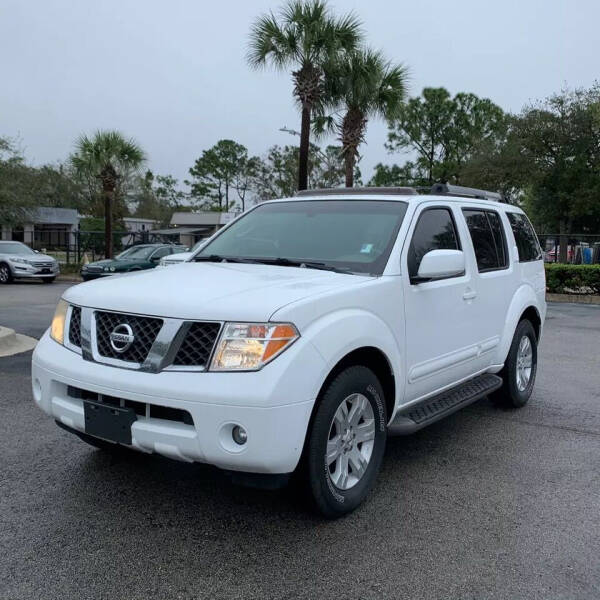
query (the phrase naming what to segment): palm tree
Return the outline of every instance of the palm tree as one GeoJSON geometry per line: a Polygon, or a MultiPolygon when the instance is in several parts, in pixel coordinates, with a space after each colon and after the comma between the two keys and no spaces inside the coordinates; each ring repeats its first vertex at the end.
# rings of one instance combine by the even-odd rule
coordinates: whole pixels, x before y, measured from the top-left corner
{"type": "Polygon", "coordinates": [[[289,67],[296,68],[292,72],[294,87],[294,94],[301,110],[301,127],[298,176],[298,189],[307,189],[309,144],[312,110],[322,102],[324,83],[324,64],[343,53],[351,51],[357,47],[361,37],[361,26],[357,18],[351,14],[339,18],[333,17],[324,0],[291,0],[279,13],[279,21],[272,13],[260,17],[252,27],[247,58],[250,65],[256,69],[271,64],[277,70],[284,70],[289,67]]]}
{"type": "Polygon", "coordinates": [[[315,118],[315,129],[318,134],[327,130],[336,132],[342,144],[342,152],[345,162],[345,179],[346,187],[353,187],[354,169],[359,147],[365,140],[366,127],[369,119],[378,117],[390,120],[396,115],[406,96],[408,75],[406,67],[399,65],[395,66],[386,60],[381,52],[367,48],[357,50],[346,56],[329,63],[326,67],[326,88],[324,94],[327,99],[328,106],[321,109],[321,113],[315,118]],[[339,110],[330,116],[326,114],[326,108],[339,110]]]}
{"type": "Polygon", "coordinates": [[[146,159],[143,151],[133,139],[126,139],[118,131],[97,131],[91,139],[85,135],[80,136],[76,143],[75,153],[71,155],[70,161],[75,170],[82,178],[92,182],[99,181],[104,201],[105,219],[105,258],[112,258],[113,254],[112,219],[112,208],[118,183],[139,169],[146,159]]]}

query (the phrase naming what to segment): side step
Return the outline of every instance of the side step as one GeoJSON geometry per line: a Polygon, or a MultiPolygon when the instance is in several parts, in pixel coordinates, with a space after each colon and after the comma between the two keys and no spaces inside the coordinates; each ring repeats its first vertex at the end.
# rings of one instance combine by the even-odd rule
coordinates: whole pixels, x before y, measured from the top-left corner
{"type": "Polygon", "coordinates": [[[447,416],[496,390],[502,386],[503,380],[497,375],[486,373],[459,385],[438,395],[426,399],[421,403],[410,407],[398,413],[388,428],[388,435],[395,436],[411,434],[447,416]]]}

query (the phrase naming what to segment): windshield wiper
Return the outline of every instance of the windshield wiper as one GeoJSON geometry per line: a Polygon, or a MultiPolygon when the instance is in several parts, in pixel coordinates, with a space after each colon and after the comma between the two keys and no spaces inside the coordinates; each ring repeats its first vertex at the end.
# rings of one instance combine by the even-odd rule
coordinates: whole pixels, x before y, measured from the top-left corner
{"type": "Polygon", "coordinates": [[[289,259],[287,258],[278,257],[276,258],[264,258],[256,259],[256,262],[258,262],[280,266],[288,266],[330,271],[348,274],[352,274],[351,270],[347,268],[338,267],[321,262],[314,261],[298,260],[289,259]]]}
{"type": "Polygon", "coordinates": [[[248,259],[240,257],[232,257],[213,254],[209,255],[202,255],[194,257],[194,262],[215,262],[238,263],[254,263],[259,262],[253,259],[248,259]]]}

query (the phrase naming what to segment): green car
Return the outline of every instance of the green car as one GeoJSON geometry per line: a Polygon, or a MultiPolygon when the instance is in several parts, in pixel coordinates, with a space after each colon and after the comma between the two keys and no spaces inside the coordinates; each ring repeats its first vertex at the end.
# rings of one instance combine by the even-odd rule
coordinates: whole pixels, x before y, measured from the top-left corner
{"type": "Polygon", "coordinates": [[[81,275],[84,281],[87,281],[120,273],[151,269],[157,266],[161,258],[173,254],[185,252],[189,249],[185,246],[168,244],[159,244],[149,244],[137,245],[127,249],[113,259],[105,259],[84,265],[81,270],[81,275]]]}

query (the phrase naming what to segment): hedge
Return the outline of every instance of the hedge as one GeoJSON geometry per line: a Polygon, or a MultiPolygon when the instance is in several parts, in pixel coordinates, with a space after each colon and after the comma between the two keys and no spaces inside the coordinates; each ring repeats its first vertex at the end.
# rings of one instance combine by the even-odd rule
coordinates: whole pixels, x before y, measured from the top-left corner
{"type": "Polygon", "coordinates": [[[600,294],[600,264],[588,265],[575,265],[555,263],[545,263],[547,291],[551,293],[599,294],[600,294]]]}

